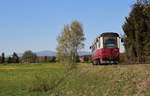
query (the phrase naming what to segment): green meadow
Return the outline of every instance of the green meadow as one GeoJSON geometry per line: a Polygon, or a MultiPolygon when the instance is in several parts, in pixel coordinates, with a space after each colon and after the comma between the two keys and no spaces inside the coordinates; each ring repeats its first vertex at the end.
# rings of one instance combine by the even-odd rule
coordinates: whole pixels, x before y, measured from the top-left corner
{"type": "Polygon", "coordinates": [[[63,64],[53,63],[46,63],[44,64],[8,64],[0,65],[0,96],[150,96],[150,66],[148,65],[111,65],[93,66],[90,64],[78,64],[78,68],[68,73],[66,72],[64,67],[63,64]]]}

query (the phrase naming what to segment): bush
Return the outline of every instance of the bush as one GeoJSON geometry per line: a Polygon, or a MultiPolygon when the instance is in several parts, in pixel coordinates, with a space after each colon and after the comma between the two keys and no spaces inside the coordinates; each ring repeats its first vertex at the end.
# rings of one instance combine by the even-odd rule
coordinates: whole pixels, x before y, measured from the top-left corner
{"type": "Polygon", "coordinates": [[[36,75],[33,81],[32,82],[30,87],[29,88],[30,91],[35,92],[45,92],[50,91],[58,87],[58,86],[61,82],[62,80],[63,82],[64,77],[62,78],[58,77],[58,75],[52,75],[54,76],[50,75],[44,76],[36,75]]]}
{"type": "Polygon", "coordinates": [[[125,58],[127,58],[125,53],[120,53],[120,63],[128,63],[128,60],[125,58]]]}
{"type": "Polygon", "coordinates": [[[54,77],[52,78],[48,77],[44,77],[37,75],[36,75],[34,80],[33,80],[31,85],[29,89],[31,90],[29,91],[40,92],[46,92],[54,88],[55,88],[55,86],[56,82],[55,84],[56,79],[54,77]]]}

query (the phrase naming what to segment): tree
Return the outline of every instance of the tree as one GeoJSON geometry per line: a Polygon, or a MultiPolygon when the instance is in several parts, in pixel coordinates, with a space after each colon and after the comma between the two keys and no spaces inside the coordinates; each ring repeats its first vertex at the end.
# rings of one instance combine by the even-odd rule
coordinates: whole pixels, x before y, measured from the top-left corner
{"type": "Polygon", "coordinates": [[[74,21],[70,24],[72,25],[68,25],[64,26],[64,28],[62,32],[58,37],[57,39],[58,43],[57,50],[57,59],[62,62],[66,62],[68,68],[71,69],[76,67],[76,59],[78,55],[77,53],[80,49],[84,47],[84,43],[83,42],[85,39],[82,26],[80,23],[81,22],[75,21],[74,21]]]}
{"type": "Polygon", "coordinates": [[[38,58],[38,63],[44,63],[45,61],[44,56],[40,56],[36,57],[38,58]]]}
{"type": "Polygon", "coordinates": [[[44,56],[44,61],[47,62],[48,62],[48,56],[44,56]]]}
{"type": "Polygon", "coordinates": [[[25,51],[22,57],[22,62],[25,63],[36,63],[37,59],[37,55],[31,51],[29,50],[30,51],[25,51]]]}
{"type": "Polygon", "coordinates": [[[123,26],[122,27],[124,31],[125,35],[124,39],[125,39],[124,45],[125,45],[126,52],[128,60],[132,63],[138,62],[139,63],[144,63],[145,61],[146,56],[147,52],[149,55],[150,51],[150,43],[149,45],[150,39],[150,2],[147,0],[138,0],[133,6],[132,11],[130,13],[128,17],[126,17],[126,20],[123,26]]]}
{"type": "Polygon", "coordinates": [[[9,57],[8,56],[7,63],[12,63],[12,59],[13,58],[9,57]]]}
{"type": "Polygon", "coordinates": [[[6,54],[2,53],[2,58],[1,56],[2,60],[1,58],[1,63],[5,63],[5,55],[6,54]]]}
{"type": "Polygon", "coordinates": [[[14,52],[12,56],[12,62],[15,63],[19,63],[19,59],[18,55],[14,52]]]}
{"type": "Polygon", "coordinates": [[[50,62],[56,62],[56,57],[55,56],[51,56],[50,58],[50,62]]]}

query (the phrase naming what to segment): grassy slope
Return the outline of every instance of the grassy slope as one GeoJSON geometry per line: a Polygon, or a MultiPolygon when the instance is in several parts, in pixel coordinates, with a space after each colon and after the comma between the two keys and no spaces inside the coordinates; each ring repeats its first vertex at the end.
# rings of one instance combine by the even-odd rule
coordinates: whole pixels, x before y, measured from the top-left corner
{"type": "Polygon", "coordinates": [[[55,88],[54,89],[47,92],[31,92],[27,90],[32,86],[33,86],[32,82],[35,78],[36,75],[47,78],[50,75],[61,77],[64,73],[64,68],[59,64],[37,64],[21,65],[17,65],[13,64],[15,65],[0,65],[0,96],[50,96],[50,94],[53,96],[106,96],[134,96],[132,95],[139,96],[150,96],[150,66],[144,65],[124,65],[120,66],[118,65],[111,66],[113,65],[107,66],[98,66],[84,65],[80,66],[77,70],[75,70],[68,76],[64,79],[62,83],[61,83],[55,88]]]}

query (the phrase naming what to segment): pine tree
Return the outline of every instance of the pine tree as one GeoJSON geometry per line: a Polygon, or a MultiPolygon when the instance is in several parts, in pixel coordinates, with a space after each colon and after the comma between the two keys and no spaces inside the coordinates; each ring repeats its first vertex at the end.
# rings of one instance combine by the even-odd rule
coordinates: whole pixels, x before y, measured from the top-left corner
{"type": "Polygon", "coordinates": [[[5,54],[3,52],[2,55],[1,63],[5,63],[5,54]]]}
{"type": "Polygon", "coordinates": [[[128,57],[130,61],[135,62],[143,63],[145,62],[146,54],[150,52],[147,51],[150,50],[149,44],[150,40],[149,38],[150,30],[150,17],[149,19],[150,11],[150,5],[149,7],[150,3],[148,1],[142,0],[138,0],[136,4],[133,5],[132,11],[131,11],[129,16],[127,18],[126,16],[126,21],[123,26],[123,29],[125,33],[125,39],[124,37],[125,41],[124,43],[125,47],[127,56],[128,57]]]}

